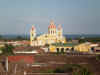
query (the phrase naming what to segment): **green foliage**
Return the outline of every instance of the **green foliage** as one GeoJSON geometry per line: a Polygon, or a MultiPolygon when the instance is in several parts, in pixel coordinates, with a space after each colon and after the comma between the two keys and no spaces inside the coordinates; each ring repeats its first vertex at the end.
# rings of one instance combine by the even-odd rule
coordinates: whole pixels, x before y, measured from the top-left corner
{"type": "Polygon", "coordinates": [[[65,73],[65,71],[64,70],[60,68],[56,68],[54,71],[54,73],[65,73]]]}
{"type": "Polygon", "coordinates": [[[49,47],[49,44],[45,44],[46,47],[49,47]]]}
{"type": "Polygon", "coordinates": [[[77,68],[78,69],[82,68],[82,66],[77,64],[71,64],[69,65],[73,68],[77,68]]]}
{"type": "Polygon", "coordinates": [[[50,69],[46,72],[49,73],[53,73],[53,71],[54,70],[50,69]]]}
{"type": "Polygon", "coordinates": [[[13,52],[14,46],[6,44],[5,45],[5,46],[1,48],[3,56],[4,55],[8,55],[6,56],[10,55],[13,55],[14,53],[13,52]]]}
{"type": "Polygon", "coordinates": [[[92,74],[85,66],[85,68],[79,65],[75,64],[73,65],[74,69],[76,66],[77,70],[78,71],[74,71],[73,74],[74,75],[92,75],[92,74]]]}
{"type": "Polygon", "coordinates": [[[97,43],[95,42],[100,42],[100,37],[96,38],[88,38],[80,39],[82,38],[77,38],[78,41],[79,39],[79,43],[83,43],[87,41],[90,42],[97,43]]]}
{"type": "Polygon", "coordinates": [[[77,72],[73,72],[73,75],[79,75],[79,73],[77,72]]]}
{"type": "Polygon", "coordinates": [[[20,40],[18,41],[25,40],[29,40],[29,37],[27,36],[17,35],[19,36],[10,37],[10,38],[0,35],[0,40],[5,41],[5,42],[8,41],[13,41],[11,40],[15,41],[20,40]]]}
{"type": "Polygon", "coordinates": [[[0,38],[2,38],[2,35],[0,35],[0,38]]]}
{"type": "Polygon", "coordinates": [[[3,38],[1,34],[0,36],[0,40],[3,38]]]}
{"type": "Polygon", "coordinates": [[[86,42],[86,39],[79,39],[79,43],[82,43],[86,42]]]}
{"type": "Polygon", "coordinates": [[[72,75],[94,75],[88,70],[89,69],[85,67],[85,68],[80,65],[76,64],[66,64],[62,67],[59,67],[53,70],[54,69],[49,69],[49,70],[45,72],[47,73],[72,73],[72,75]]]}
{"type": "Polygon", "coordinates": [[[55,69],[54,69],[53,73],[69,73],[73,71],[73,69],[72,65],[68,64],[64,65],[64,66],[59,68],[59,67],[55,69]]]}
{"type": "Polygon", "coordinates": [[[89,72],[87,68],[81,68],[80,71],[80,75],[91,75],[91,73],[89,72]]]}
{"type": "MultiPolygon", "coordinates": [[[[38,72],[42,73],[53,73],[54,70],[53,69],[49,69],[45,71],[44,72],[43,70],[38,72]]],[[[35,72],[34,70],[33,72],[35,72]]]]}
{"type": "Polygon", "coordinates": [[[97,57],[96,55],[96,60],[99,60],[100,62],[100,55],[98,55],[97,57]]]}
{"type": "Polygon", "coordinates": [[[18,36],[14,39],[17,40],[24,40],[24,38],[20,36],[18,36]]]}

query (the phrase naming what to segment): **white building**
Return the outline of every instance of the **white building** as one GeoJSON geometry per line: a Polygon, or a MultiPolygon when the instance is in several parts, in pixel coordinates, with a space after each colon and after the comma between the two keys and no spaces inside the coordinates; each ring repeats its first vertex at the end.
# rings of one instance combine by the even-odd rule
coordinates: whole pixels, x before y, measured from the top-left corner
{"type": "Polygon", "coordinates": [[[66,41],[66,39],[63,35],[63,27],[62,29],[61,25],[58,25],[57,29],[56,26],[53,21],[51,21],[49,26],[48,29],[48,33],[47,34],[43,34],[39,36],[36,36],[36,30],[34,26],[33,25],[30,31],[30,45],[33,46],[43,46],[47,44],[52,44],[53,43],[60,42],[65,43],[66,41]]]}

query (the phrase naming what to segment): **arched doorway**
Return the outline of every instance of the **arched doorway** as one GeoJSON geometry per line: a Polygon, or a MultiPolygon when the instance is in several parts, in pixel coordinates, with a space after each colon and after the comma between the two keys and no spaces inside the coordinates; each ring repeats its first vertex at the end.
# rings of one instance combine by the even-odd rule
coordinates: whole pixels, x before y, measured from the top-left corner
{"type": "Polygon", "coordinates": [[[58,48],[56,48],[57,53],[61,52],[60,51],[60,49],[58,48]]]}
{"type": "Polygon", "coordinates": [[[74,51],[74,47],[73,48],[72,46],[71,51],[74,51]]]}
{"type": "Polygon", "coordinates": [[[66,52],[69,52],[71,50],[68,48],[66,48],[66,52]]]}
{"type": "Polygon", "coordinates": [[[70,50],[68,49],[70,48],[66,48],[66,51],[70,50]]]}
{"type": "Polygon", "coordinates": [[[61,53],[64,53],[64,48],[61,48],[61,53]]]}

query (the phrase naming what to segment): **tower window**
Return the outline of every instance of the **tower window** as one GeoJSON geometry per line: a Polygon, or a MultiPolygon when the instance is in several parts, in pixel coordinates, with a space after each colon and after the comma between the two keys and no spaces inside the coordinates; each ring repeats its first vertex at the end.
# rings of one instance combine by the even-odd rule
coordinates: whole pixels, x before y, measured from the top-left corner
{"type": "Polygon", "coordinates": [[[53,33],[54,35],[54,30],[53,33]]]}
{"type": "Polygon", "coordinates": [[[64,52],[64,48],[61,48],[61,52],[63,53],[64,52]]]}
{"type": "Polygon", "coordinates": [[[32,35],[33,37],[33,34],[32,35]]]}
{"type": "Polygon", "coordinates": [[[51,33],[52,35],[52,30],[51,33]]]}
{"type": "Polygon", "coordinates": [[[59,48],[56,48],[56,50],[59,54],[59,48]]]}

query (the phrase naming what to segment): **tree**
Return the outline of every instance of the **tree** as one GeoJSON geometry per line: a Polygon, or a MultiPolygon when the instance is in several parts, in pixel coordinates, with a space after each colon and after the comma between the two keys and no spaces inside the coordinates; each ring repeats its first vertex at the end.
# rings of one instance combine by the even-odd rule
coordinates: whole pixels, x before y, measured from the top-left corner
{"type": "Polygon", "coordinates": [[[6,56],[5,57],[4,67],[7,72],[8,70],[8,56],[10,55],[14,55],[13,51],[14,47],[13,45],[4,44],[6,45],[3,47],[2,47],[1,51],[2,49],[2,55],[6,56]]]}
{"type": "Polygon", "coordinates": [[[13,55],[14,53],[13,52],[14,46],[6,44],[5,45],[5,46],[1,48],[3,56],[4,55],[8,55],[6,56],[10,55],[13,55]]]}
{"type": "Polygon", "coordinates": [[[0,40],[4,39],[3,38],[2,34],[1,36],[0,34],[0,40]]]}
{"type": "Polygon", "coordinates": [[[86,68],[82,68],[80,71],[80,75],[91,75],[92,73],[88,71],[88,69],[86,68]]]}
{"type": "Polygon", "coordinates": [[[56,48],[57,52],[58,55],[60,53],[59,48],[56,48]]]}
{"type": "Polygon", "coordinates": [[[64,70],[60,69],[61,68],[56,68],[54,71],[54,73],[64,73],[64,70]]]}
{"type": "Polygon", "coordinates": [[[49,47],[49,44],[45,44],[46,47],[49,47]]]}
{"type": "Polygon", "coordinates": [[[79,43],[83,43],[87,41],[84,39],[79,39],[79,43]]]}
{"type": "Polygon", "coordinates": [[[21,36],[17,36],[16,39],[17,40],[23,40],[25,39],[21,36]]]}
{"type": "Polygon", "coordinates": [[[100,61],[100,55],[98,55],[97,57],[96,55],[96,60],[100,61]]]}

